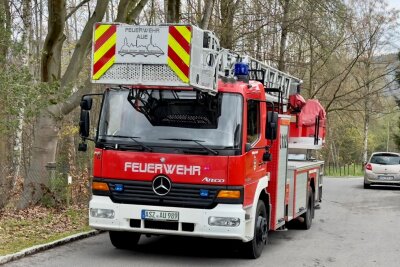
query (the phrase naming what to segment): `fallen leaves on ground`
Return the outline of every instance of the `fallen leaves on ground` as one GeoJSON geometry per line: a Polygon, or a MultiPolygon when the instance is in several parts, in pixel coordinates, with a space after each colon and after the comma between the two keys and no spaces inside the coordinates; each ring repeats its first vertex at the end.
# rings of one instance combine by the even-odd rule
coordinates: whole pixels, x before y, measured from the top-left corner
{"type": "Polygon", "coordinates": [[[23,210],[7,209],[0,210],[0,256],[6,254],[15,252],[34,245],[47,243],[66,236],[79,232],[89,230],[88,223],[88,210],[86,206],[73,206],[63,209],[48,208],[40,206],[35,206],[23,210]]]}

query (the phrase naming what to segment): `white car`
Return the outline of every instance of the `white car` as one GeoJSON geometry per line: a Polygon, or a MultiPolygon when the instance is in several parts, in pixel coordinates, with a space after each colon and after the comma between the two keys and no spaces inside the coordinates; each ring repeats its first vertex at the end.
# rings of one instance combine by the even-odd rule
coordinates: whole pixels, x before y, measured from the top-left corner
{"type": "Polygon", "coordinates": [[[368,162],[366,163],[364,171],[364,188],[370,188],[371,185],[400,185],[400,154],[391,152],[374,152],[371,156],[368,162]]]}

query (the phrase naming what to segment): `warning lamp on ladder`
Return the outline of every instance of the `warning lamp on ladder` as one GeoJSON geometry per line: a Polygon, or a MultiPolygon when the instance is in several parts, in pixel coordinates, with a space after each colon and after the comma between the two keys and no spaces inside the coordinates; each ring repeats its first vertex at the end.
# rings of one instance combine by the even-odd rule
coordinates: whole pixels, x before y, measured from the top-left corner
{"type": "Polygon", "coordinates": [[[248,64],[247,64],[243,62],[237,62],[239,63],[235,63],[235,68],[234,66],[235,73],[234,71],[236,78],[240,81],[248,82],[249,80],[249,68],[248,64]]]}

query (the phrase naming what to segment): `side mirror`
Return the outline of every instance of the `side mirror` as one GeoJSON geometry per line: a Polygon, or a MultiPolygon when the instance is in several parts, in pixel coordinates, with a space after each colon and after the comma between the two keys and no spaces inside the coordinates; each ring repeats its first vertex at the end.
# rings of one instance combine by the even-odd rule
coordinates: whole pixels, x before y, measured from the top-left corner
{"type": "Polygon", "coordinates": [[[79,132],[80,136],[85,138],[89,137],[90,122],[89,115],[89,111],[87,110],[81,110],[79,126],[79,132]]]}
{"type": "Polygon", "coordinates": [[[84,96],[81,101],[80,104],[80,106],[82,110],[87,110],[85,111],[91,110],[92,106],[93,99],[89,96],[84,96]]]}
{"type": "Polygon", "coordinates": [[[267,116],[266,130],[265,135],[266,135],[266,139],[273,140],[274,140],[277,138],[278,120],[278,112],[268,111],[267,116]]]}
{"type": "Polygon", "coordinates": [[[268,162],[272,160],[272,156],[270,152],[266,151],[268,152],[264,152],[263,156],[263,160],[264,162],[268,162]]]}
{"type": "Polygon", "coordinates": [[[251,144],[250,143],[246,143],[245,146],[245,152],[249,152],[251,149],[251,144]]]}
{"type": "Polygon", "coordinates": [[[87,150],[87,144],[85,143],[79,143],[78,147],[78,151],[82,152],[86,152],[87,150]]]}

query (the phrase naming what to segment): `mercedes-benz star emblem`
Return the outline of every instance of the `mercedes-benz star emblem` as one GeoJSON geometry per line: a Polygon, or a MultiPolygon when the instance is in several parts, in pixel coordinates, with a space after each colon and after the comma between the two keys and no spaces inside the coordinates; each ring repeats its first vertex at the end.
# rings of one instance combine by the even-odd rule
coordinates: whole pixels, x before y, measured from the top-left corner
{"type": "Polygon", "coordinates": [[[165,176],[160,175],[162,176],[157,176],[153,181],[153,191],[158,195],[162,196],[168,194],[171,189],[172,184],[171,183],[170,179],[165,176]]]}

